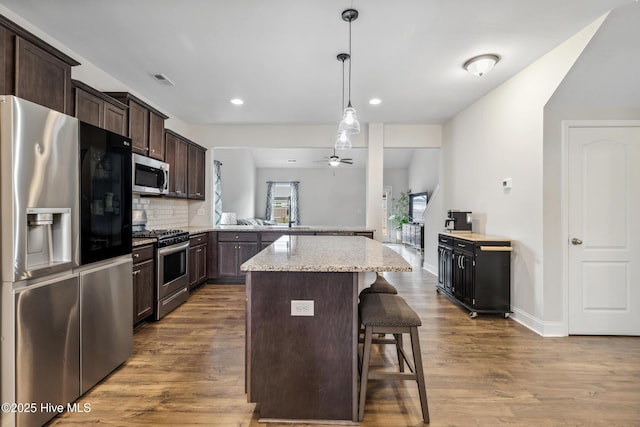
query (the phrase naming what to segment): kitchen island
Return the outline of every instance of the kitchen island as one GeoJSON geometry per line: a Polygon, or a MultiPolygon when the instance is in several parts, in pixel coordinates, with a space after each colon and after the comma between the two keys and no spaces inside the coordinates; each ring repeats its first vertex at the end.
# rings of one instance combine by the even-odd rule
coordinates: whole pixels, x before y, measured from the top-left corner
{"type": "Polygon", "coordinates": [[[246,318],[246,383],[248,401],[259,403],[260,421],[281,421],[315,423],[327,422],[349,424],[357,423],[358,411],[357,361],[358,317],[358,290],[365,287],[365,272],[409,272],[412,268],[399,254],[377,241],[360,236],[317,236],[295,235],[281,237],[240,267],[247,273],[246,282],[247,307],[246,318]]]}

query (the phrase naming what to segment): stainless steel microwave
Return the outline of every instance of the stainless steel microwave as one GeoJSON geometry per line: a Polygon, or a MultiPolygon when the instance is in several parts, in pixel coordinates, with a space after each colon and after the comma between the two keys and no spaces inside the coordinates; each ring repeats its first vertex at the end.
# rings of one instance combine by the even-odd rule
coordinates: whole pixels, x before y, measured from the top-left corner
{"type": "Polygon", "coordinates": [[[133,153],[132,156],[132,192],[140,194],[161,195],[168,194],[169,188],[169,164],[161,161],[133,153]]]}

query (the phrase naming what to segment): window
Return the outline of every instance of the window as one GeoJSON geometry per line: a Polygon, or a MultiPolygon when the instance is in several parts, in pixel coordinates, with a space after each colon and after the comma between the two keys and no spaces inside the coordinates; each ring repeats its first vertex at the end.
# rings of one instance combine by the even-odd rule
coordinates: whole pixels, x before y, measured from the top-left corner
{"type": "Polygon", "coordinates": [[[274,221],[279,224],[284,224],[288,225],[290,223],[296,225],[300,223],[299,219],[298,204],[298,181],[288,182],[275,182],[269,181],[267,184],[267,196],[265,216],[266,220],[274,221]]]}

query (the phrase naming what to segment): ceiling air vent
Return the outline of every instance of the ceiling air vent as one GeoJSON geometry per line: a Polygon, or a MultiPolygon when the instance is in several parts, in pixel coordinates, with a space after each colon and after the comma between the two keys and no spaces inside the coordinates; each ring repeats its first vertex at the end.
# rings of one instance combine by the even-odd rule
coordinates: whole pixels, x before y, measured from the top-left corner
{"type": "Polygon", "coordinates": [[[152,74],[152,76],[155,80],[161,84],[169,86],[175,86],[175,83],[169,79],[166,75],[161,73],[156,73],[158,74],[152,74]]]}

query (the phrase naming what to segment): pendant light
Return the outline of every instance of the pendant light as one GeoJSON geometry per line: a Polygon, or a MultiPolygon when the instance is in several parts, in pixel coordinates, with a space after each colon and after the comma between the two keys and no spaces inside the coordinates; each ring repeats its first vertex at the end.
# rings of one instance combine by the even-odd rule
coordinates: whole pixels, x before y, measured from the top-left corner
{"type": "MultiPolygon", "coordinates": [[[[352,144],[349,136],[345,130],[338,130],[338,137],[335,143],[335,149],[339,149],[343,150],[352,148],[352,144]]],[[[342,92],[341,111],[344,107],[344,83],[345,77],[344,68],[344,62],[349,59],[350,55],[346,53],[341,53],[337,55],[337,59],[342,62],[342,92]]]]}
{"type": "Polygon", "coordinates": [[[351,42],[351,23],[358,18],[358,11],[354,9],[347,9],[342,12],[342,20],[349,22],[349,80],[348,103],[346,109],[345,107],[343,118],[339,125],[339,133],[345,132],[348,135],[360,133],[360,125],[356,116],[356,112],[351,103],[351,75],[352,65],[351,42]]]}

